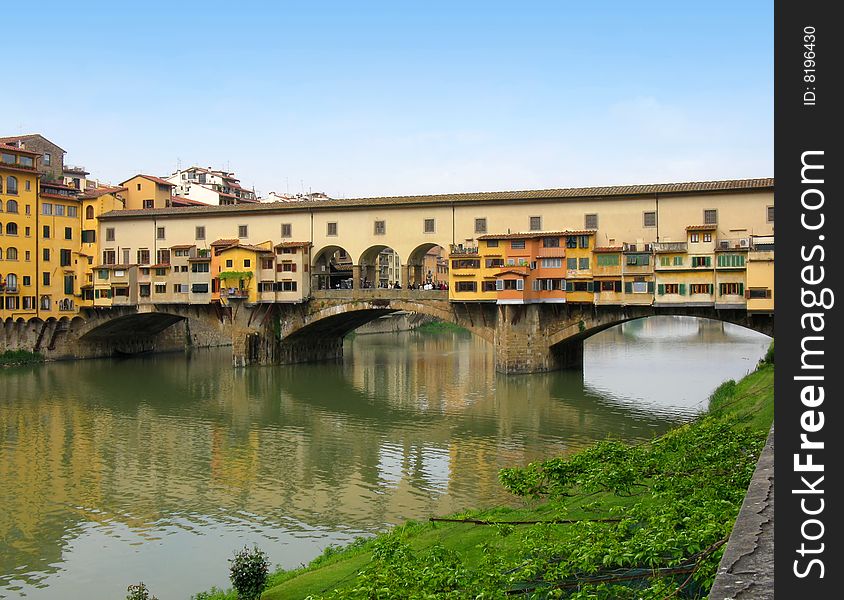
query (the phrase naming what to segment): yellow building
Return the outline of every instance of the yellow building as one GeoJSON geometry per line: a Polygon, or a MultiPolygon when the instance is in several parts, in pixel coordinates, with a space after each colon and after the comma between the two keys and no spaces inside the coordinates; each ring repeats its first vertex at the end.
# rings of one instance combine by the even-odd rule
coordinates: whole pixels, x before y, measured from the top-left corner
{"type": "Polygon", "coordinates": [[[78,258],[76,264],[77,289],[79,290],[78,304],[83,307],[95,305],[94,291],[95,273],[94,266],[102,261],[98,236],[98,219],[101,214],[112,211],[124,209],[125,196],[126,188],[122,187],[103,186],[87,190],[78,198],[80,205],[81,230],[77,247],[78,258]]]}
{"type": "Polygon", "coordinates": [[[37,153],[0,143],[0,319],[29,319],[39,315],[39,299],[41,288],[38,269],[37,244],[38,208],[37,201],[40,174],[36,170],[37,153]]]}
{"type": "Polygon", "coordinates": [[[266,291],[265,283],[275,283],[275,265],[273,254],[272,242],[268,241],[258,245],[242,244],[237,242],[219,251],[218,255],[219,273],[215,274],[215,278],[219,281],[219,290],[221,302],[228,303],[233,299],[238,300],[244,300],[248,303],[253,304],[263,301],[271,301],[262,297],[262,290],[266,291]]]}
{"type": "Polygon", "coordinates": [[[697,225],[686,227],[687,239],[686,243],[668,242],[655,244],[655,251],[660,261],[655,266],[656,294],[653,305],[658,306],[682,304],[688,306],[713,306],[715,297],[715,261],[716,233],[717,227],[713,225],[697,225]]]}
{"type": "Polygon", "coordinates": [[[754,313],[773,313],[774,307],[774,236],[759,236],[752,238],[747,258],[746,283],[745,295],[747,310],[754,313]]]}
{"type": "Polygon", "coordinates": [[[449,255],[448,275],[449,287],[449,299],[456,301],[479,301],[496,302],[497,298],[496,285],[496,279],[499,272],[504,263],[504,250],[499,239],[478,239],[478,245],[473,247],[453,246],[449,255]]]}
{"type": "Polygon", "coordinates": [[[581,230],[577,231],[567,231],[565,239],[566,273],[566,303],[593,303],[595,299],[595,294],[593,276],[593,250],[595,246],[595,230],[581,230]]]}
{"type": "Polygon", "coordinates": [[[81,226],[79,191],[75,188],[56,181],[47,181],[42,179],[39,193],[38,238],[38,268],[41,280],[41,287],[39,296],[40,314],[42,318],[72,316],[79,312],[78,301],[81,297],[81,287],[85,280],[77,277],[80,259],[78,249],[80,244],[81,226]]]}
{"type": "Polygon", "coordinates": [[[171,207],[173,184],[163,179],[151,175],[139,174],[119,184],[126,188],[124,208],[128,210],[159,208],[171,207]]]}

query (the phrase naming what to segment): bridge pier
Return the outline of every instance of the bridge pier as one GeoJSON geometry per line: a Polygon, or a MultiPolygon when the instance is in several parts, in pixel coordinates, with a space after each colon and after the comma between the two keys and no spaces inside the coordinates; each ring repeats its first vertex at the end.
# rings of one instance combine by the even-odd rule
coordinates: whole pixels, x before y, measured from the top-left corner
{"type": "Polygon", "coordinates": [[[583,339],[574,339],[551,348],[543,318],[543,311],[548,311],[548,307],[539,304],[517,305],[498,305],[497,320],[494,339],[496,371],[506,374],[523,374],[550,371],[562,368],[581,368],[583,360],[583,339]]]}

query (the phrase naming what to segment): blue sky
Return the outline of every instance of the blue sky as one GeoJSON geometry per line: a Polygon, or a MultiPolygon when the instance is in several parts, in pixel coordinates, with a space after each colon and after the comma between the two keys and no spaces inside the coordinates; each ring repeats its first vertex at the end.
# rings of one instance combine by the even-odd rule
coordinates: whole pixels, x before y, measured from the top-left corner
{"type": "Polygon", "coordinates": [[[138,172],[167,176],[180,163],[229,168],[260,193],[319,190],[337,197],[522,189],[772,176],[773,170],[773,2],[319,2],[239,2],[41,2],[4,5],[6,49],[2,68],[7,85],[0,97],[0,133],[41,132],[67,150],[67,162],[84,165],[97,177],[117,183],[138,172]]]}

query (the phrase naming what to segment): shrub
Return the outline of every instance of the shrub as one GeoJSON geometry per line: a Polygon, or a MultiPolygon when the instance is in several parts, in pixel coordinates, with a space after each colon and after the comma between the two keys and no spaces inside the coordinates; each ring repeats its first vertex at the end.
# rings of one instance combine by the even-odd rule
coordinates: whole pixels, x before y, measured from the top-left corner
{"type": "Polygon", "coordinates": [[[238,595],[239,600],[257,600],[265,588],[270,567],[268,555],[255,546],[251,549],[245,547],[235,554],[234,558],[230,560],[230,579],[238,595]]]}
{"type": "Polygon", "coordinates": [[[156,596],[151,596],[149,590],[143,582],[139,582],[138,584],[128,586],[126,600],[157,600],[156,596]]]}

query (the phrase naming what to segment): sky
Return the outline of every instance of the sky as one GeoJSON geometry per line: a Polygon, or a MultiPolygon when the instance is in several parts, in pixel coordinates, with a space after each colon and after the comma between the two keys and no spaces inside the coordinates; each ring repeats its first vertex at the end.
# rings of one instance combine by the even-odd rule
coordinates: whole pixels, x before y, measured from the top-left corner
{"type": "Polygon", "coordinates": [[[40,132],[66,150],[66,163],[85,166],[96,178],[116,184],[140,172],[166,177],[182,164],[235,170],[243,185],[260,193],[321,191],[337,198],[551,188],[764,177],[773,175],[773,2],[675,2],[462,1],[322,2],[188,1],[46,2],[4,4],[4,28],[3,92],[0,96],[0,135],[40,132]]]}

